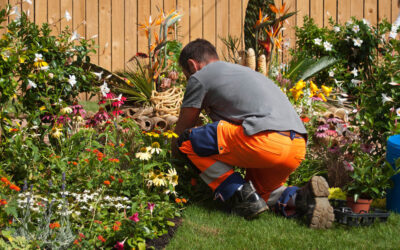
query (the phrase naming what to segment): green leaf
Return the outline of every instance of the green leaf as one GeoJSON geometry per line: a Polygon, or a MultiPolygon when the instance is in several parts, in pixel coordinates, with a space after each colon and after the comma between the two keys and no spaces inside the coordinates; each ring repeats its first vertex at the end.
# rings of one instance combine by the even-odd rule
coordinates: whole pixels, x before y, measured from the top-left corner
{"type": "Polygon", "coordinates": [[[306,80],[311,77],[323,70],[333,65],[337,62],[338,62],[338,59],[326,56],[327,57],[323,57],[319,60],[312,64],[302,73],[297,77],[296,81],[302,80],[306,80]]]}
{"type": "Polygon", "coordinates": [[[167,221],[167,225],[173,227],[175,226],[175,223],[171,221],[167,221]]]}
{"type": "Polygon", "coordinates": [[[146,245],[145,242],[139,242],[137,245],[139,250],[145,250],[146,249],[146,245]]]}

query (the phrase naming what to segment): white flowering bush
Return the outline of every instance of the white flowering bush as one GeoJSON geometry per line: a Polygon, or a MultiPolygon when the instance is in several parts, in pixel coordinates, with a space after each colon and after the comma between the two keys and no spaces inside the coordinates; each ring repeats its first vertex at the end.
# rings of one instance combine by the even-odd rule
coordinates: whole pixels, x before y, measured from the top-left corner
{"type": "Polygon", "coordinates": [[[77,33],[67,29],[63,30],[58,36],[51,35],[51,30],[49,24],[44,24],[40,27],[29,20],[25,13],[19,13],[18,7],[11,8],[8,4],[5,9],[0,10],[0,22],[10,18],[16,18],[5,27],[0,27],[4,32],[0,40],[0,102],[1,106],[0,113],[0,141],[9,135],[8,127],[10,123],[10,112],[15,116],[26,116],[29,127],[40,125],[42,116],[58,114],[65,105],[72,105],[79,93],[84,92],[91,92],[96,86],[94,81],[95,77],[84,65],[90,61],[90,53],[95,52],[93,48],[93,41],[82,39],[77,33]]]}
{"type": "MultiPolygon", "coordinates": [[[[388,135],[399,133],[400,129],[397,125],[397,120],[400,116],[400,96],[396,88],[400,85],[399,58],[400,46],[397,38],[398,30],[398,24],[392,25],[385,20],[373,27],[366,19],[358,20],[353,18],[342,25],[330,21],[330,27],[319,28],[311,18],[305,17],[303,28],[296,28],[297,39],[296,44],[296,50],[293,54],[294,58],[318,58],[329,56],[340,60],[334,66],[319,73],[314,80],[318,85],[322,84],[333,87],[333,92],[338,94],[333,103],[340,106],[346,105],[354,111],[351,115],[355,124],[360,127],[361,137],[368,143],[384,145],[388,135]]],[[[382,153],[385,148],[380,147],[375,149],[382,153]]]]}

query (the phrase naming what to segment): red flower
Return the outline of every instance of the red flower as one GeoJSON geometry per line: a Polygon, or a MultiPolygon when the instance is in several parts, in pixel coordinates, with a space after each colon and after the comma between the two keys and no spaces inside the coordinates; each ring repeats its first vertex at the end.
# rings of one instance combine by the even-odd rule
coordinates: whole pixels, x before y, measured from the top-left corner
{"type": "Polygon", "coordinates": [[[118,181],[119,183],[123,183],[123,179],[119,178],[118,181]]]}
{"type": "Polygon", "coordinates": [[[118,116],[119,115],[123,114],[123,111],[119,110],[115,110],[112,112],[114,117],[118,116]]]}
{"type": "Polygon", "coordinates": [[[303,122],[304,123],[308,123],[310,120],[310,118],[306,117],[301,117],[301,119],[303,122]]]}
{"type": "Polygon", "coordinates": [[[129,220],[136,222],[140,221],[139,220],[138,212],[137,212],[134,214],[130,217],[129,216],[129,220]]]}
{"type": "Polygon", "coordinates": [[[148,58],[148,55],[144,53],[140,52],[137,52],[136,55],[136,57],[144,58],[148,58]]]}
{"type": "Polygon", "coordinates": [[[7,178],[6,177],[2,177],[1,180],[6,186],[10,185],[11,184],[7,178]]]}
{"type": "Polygon", "coordinates": [[[7,203],[8,202],[4,199],[0,199],[0,205],[6,205],[7,203]]]}
{"type": "Polygon", "coordinates": [[[107,180],[105,181],[104,182],[105,185],[110,185],[110,181],[107,180]]]}
{"type": "Polygon", "coordinates": [[[16,191],[20,191],[20,188],[17,186],[13,184],[12,184],[8,187],[11,189],[15,190],[16,191]]]}
{"type": "Polygon", "coordinates": [[[105,242],[107,241],[103,238],[104,237],[100,235],[99,234],[98,239],[104,243],[105,242]]]}
{"type": "Polygon", "coordinates": [[[79,233],[79,237],[81,238],[85,238],[85,235],[83,233],[79,233]]]}
{"type": "Polygon", "coordinates": [[[50,223],[49,226],[50,229],[59,228],[60,226],[61,225],[57,222],[53,223],[50,223]]]}
{"type": "Polygon", "coordinates": [[[115,179],[115,177],[111,175],[110,178],[110,179],[114,181],[115,179]]]}
{"type": "Polygon", "coordinates": [[[91,152],[91,149],[84,149],[88,152],[91,152]]]}
{"type": "Polygon", "coordinates": [[[113,224],[113,230],[115,231],[119,231],[120,230],[119,226],[115,224],[114,226],[113,224]]]}
{"type": "Polygon", "coordinates": [[[124,242],[117,242],[115,246],[114,247],[115,249],[120,250],[124,250],[124,242]]]}
{"type": "Polygon", "coordinates": [[[96,220],[94,220],[94,223],[101,224],[102,224],[102,221],[96,220]]]}
{"type": "Polygon", "coordinates": [[[73,244],[78,245],[79,245],[79,241],[76,239],[73,243],[73,244]]]}

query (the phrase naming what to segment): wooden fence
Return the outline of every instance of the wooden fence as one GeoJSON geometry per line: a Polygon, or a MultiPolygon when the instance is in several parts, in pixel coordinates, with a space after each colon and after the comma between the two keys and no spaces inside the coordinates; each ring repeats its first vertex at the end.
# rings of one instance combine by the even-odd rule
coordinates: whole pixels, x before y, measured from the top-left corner
{"type": "MultiPolygon", "coordinates": [[[[150,15],[154,16],[158,14],[158,10],[162,9],[167,12],[173,9],[177,9],[184,14],[175,37],[184,44],[199,37],[207,39],[216,45],[218,51],[222,52],[224,47],[219,37],[227,37],[228,34],[239,37],[243,34],[243,26],[247,4],[250,0],[0,0],[0,7],[4,7],[6,4],[17,5],[19,9],[29,13],[29,18],[37,24],[47,22],[54,25],[54,34],[58,34],[60,30],[68,26],[86,38],[94,37],[98,45],[97,54],[92,56],[92,61],[112,71],[124,69],[128,60],[137,52],[146,52],[146,35],[138,29],[138,24],[147,21],[150,15]],[[72,19],[68,21],[64,18],[66,10],[71,14],[72,19]]],[[[328,24],[328,18],[332,17],[336,22],[343,23],[353,16],[367,19],[373,24],[384,18],[394,21],[398,14],[397,0],[285,0],[292,11],[297,11],[297,15],[288,20],[287,28],[284,32],[284,40],[294,46],[295,36],[293,27],[302,25],[304,15],[308,15],[314,18],[317,24],[323,26],[328,24]]],[[[276,0],[276,5],[281,5],[283,1],[276,0]]]]}

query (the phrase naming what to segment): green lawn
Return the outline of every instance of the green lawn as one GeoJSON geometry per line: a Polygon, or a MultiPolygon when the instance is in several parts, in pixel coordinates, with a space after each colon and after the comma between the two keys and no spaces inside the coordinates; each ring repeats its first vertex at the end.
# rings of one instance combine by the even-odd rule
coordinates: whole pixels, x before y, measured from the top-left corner
{"type": "Polygon", "coordinates": [[[171,240],[166,249],[400,249],[400,215],[396,214],[391,214],[387,222],[383,223],[376,223],[370,226],[357,228],[336,224],[330,230],[315,230],[307,228],[302,222],[296,220],[286,219],[269,212],[264,213],[256,220],[248,221],[242,218],[224,213],[215,203],[209,202],[203,202],[203,203],[190,205],[184,213],[183,223],[179,228],[174,236],[171,240]]]}

